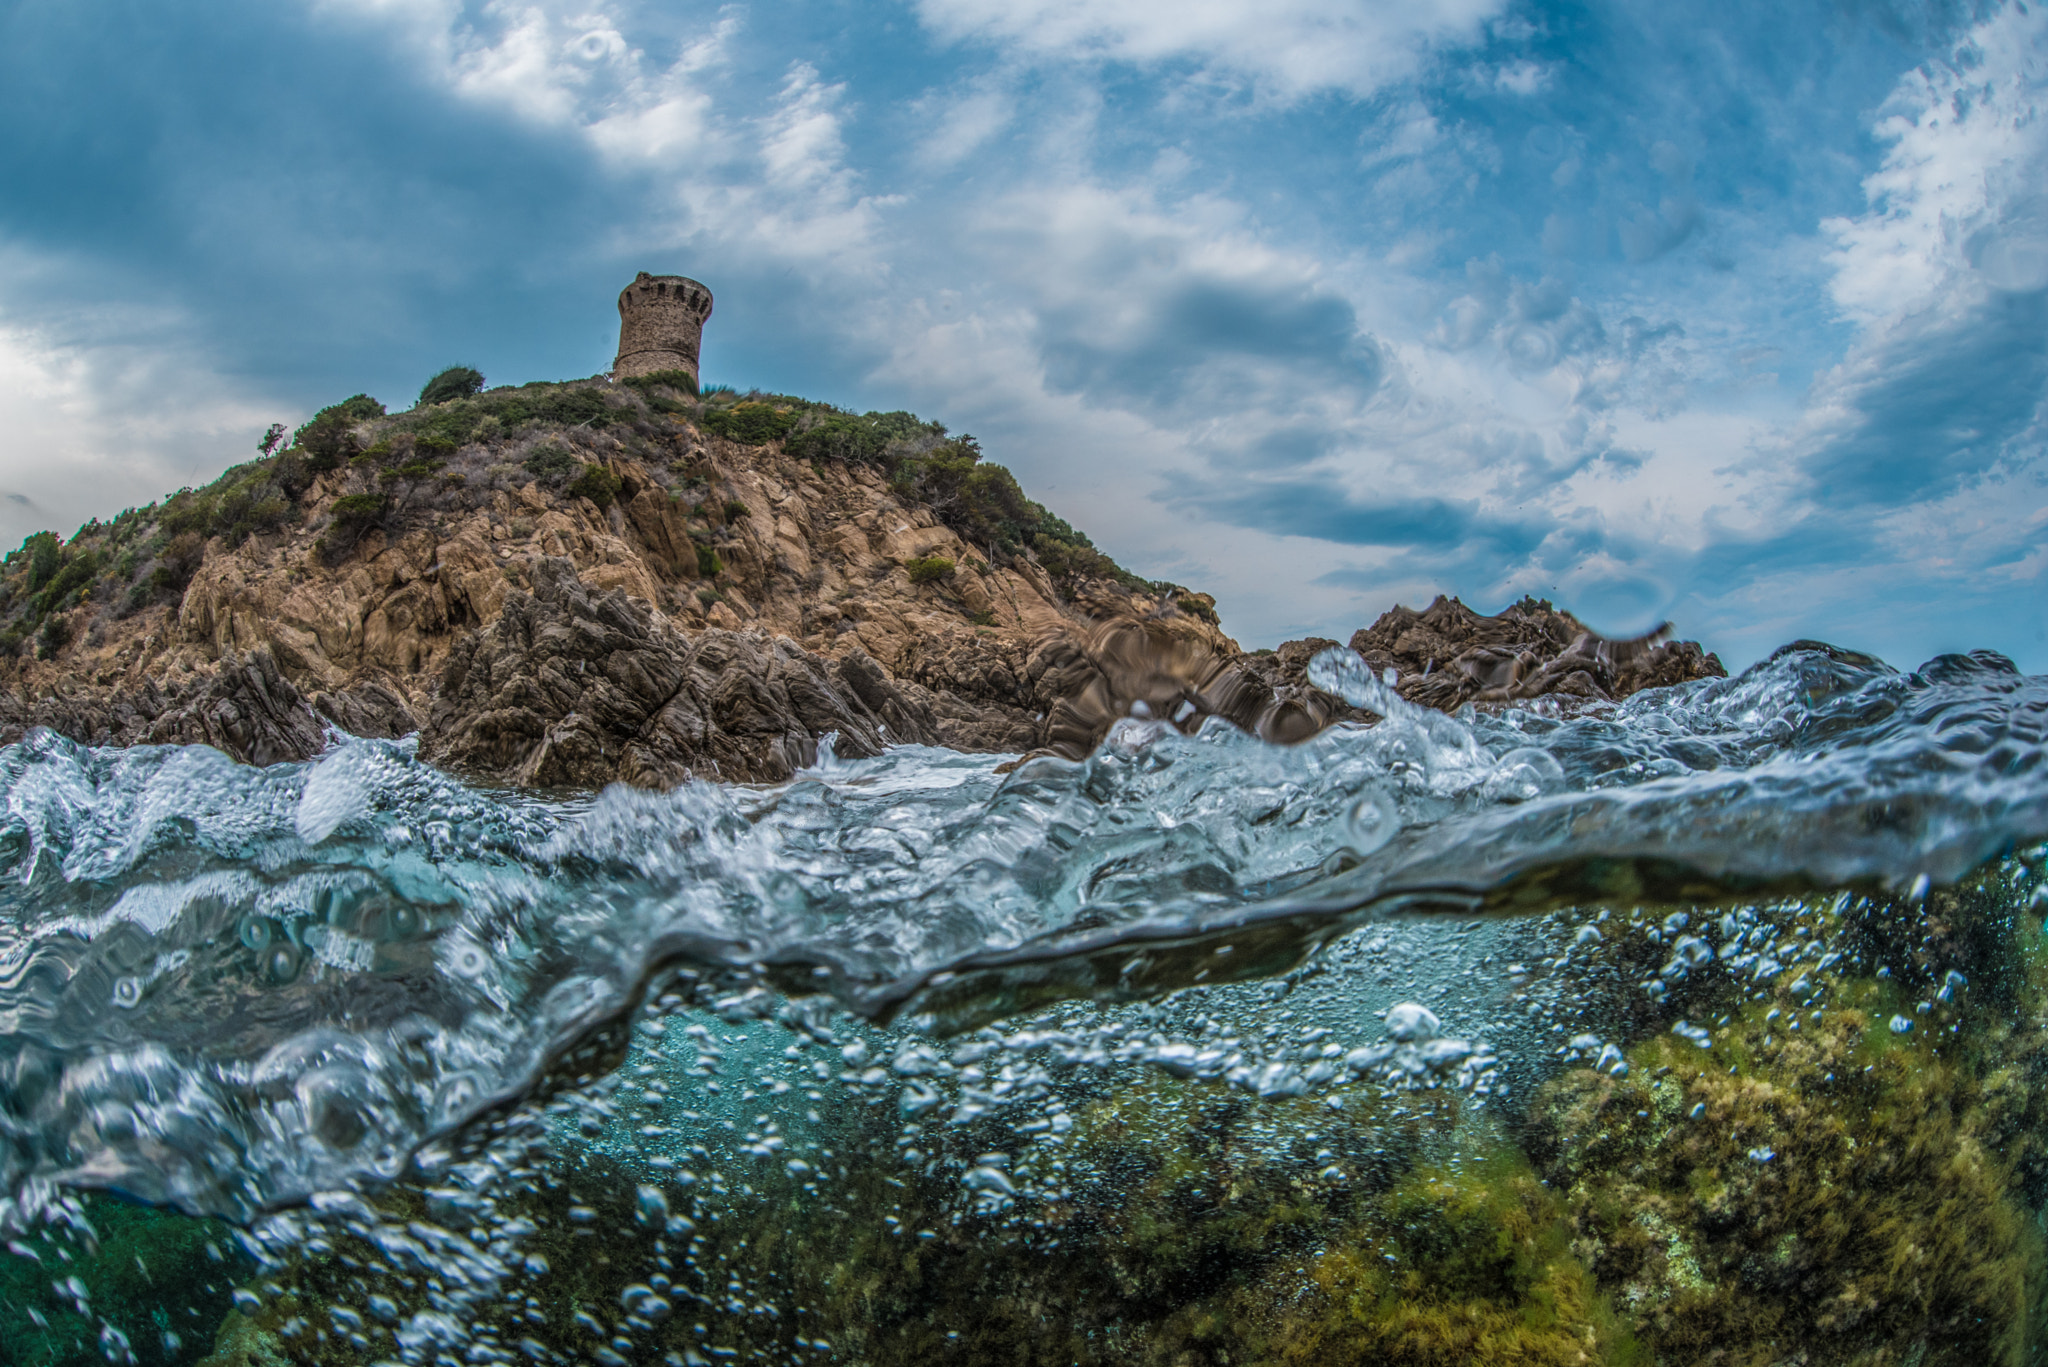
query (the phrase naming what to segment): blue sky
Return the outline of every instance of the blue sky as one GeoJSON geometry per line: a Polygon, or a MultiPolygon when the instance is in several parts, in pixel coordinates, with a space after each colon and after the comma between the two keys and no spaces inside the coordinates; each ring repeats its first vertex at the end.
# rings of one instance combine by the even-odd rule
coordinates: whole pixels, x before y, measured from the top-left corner
{"type": "Polygon", "coordinates": [[[1451,592],[1488,611],[1533,591],[1616,633],[1670,618],[1739,666],[1800,635],[1829,639],[1909,666],[1939,651],[1987,646],[2048,671],[2048,13],[2034,6],[1707,2],[1520,4],[1505,0],[921,0],[900,4],[463,3],[459,0],[226,0],[180,7],[102,0],[9,0],[0,6],[0,539],[113,513],[250,456],[262,429],[362,389],[400,407],[440,365],[474,363],[495,383],[590,375],[610,363],[617,289],[639,269],[691,273],[714,289],[706,378],[945,419],[1131,568],[1211,590],[1246,645],[1349,632],[1391,605],[1451,592]]]}

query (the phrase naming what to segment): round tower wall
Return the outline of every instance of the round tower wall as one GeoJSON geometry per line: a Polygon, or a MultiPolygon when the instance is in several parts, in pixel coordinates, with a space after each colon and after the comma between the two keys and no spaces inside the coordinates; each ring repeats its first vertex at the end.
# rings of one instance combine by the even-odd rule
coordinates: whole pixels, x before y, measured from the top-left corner
{"type": "Polygon", "coordinates": [[[656,276],[642,271],[620,294],[618,304],[621,320],[619,348],[612,372],[617,378],[629,378],[664,370],[681,369],[698,378],[702,328],[712,309],[712,293],[701,282],[682,276],[656,276]]]}

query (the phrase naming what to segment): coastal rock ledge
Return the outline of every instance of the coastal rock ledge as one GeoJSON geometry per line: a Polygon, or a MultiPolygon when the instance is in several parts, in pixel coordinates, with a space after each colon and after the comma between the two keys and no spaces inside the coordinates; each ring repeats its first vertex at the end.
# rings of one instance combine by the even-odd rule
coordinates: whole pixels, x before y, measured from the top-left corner
{"type": "MultiPolygon", "coordinates": [[[[870,755],[899,742],[978,752],[1084,754],[1136,703],[1189,729],[1214,714],[1279,742],[1365,715],[1307,684],[1307,660],[1337,642],[1313,639],[1248,653],[1222,631],[1210,596],[1131,575],[1024,493],[971,442],[903,413],[856,416],[784,396],[708,396],[597,380],[481,393],[391,416],[360,396],[323,412],[286,445],[202,488],[82,529],[66,543],[41,533],[0,563],[0,741],[43,727],[90,745],[207,744],[255,765],[311,758],[340,730],[367,738],[418,735],[422,757],[477,780],[527,787],[670,786],[687,778],[777,782],[813,762],[828,734],[841,755],[870,755]]],[[[1604,640],[1548,603],[1528,598],[1491,617],[1442,597],[1422,612],[1396,608],[1349,643],[1411,701],[1444,709],[1555,697],[1575,708],[1725,671],[1694,642],[1604,640]]]]}

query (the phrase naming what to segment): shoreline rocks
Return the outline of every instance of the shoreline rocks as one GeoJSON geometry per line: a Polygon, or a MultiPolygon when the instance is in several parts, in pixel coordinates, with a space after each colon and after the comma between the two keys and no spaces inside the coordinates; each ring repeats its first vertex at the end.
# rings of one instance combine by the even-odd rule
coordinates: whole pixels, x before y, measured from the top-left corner
{"type": "MultiPolygon", "coordinates": [[[[39,696],[0,690],[0,740],[13,741],[40,725],[90,745],[209,744],[249,764],[308,759],[328,746],[332,727],[360,736],[396,737],[418,731],[422,757],[472,779],[523,787],[594,788],[615,782],[662,789],[691,778],[774,783],[813,763],[827,734],[842,755],[869,756],[900,742],[972,751],[1086,756],[1116,720],[1137,710],[1192,730],[1213,715],[1277,743],[1299,741],[1336,722],[1374,719],[1306,682],[1307,661],[1338,643],[1315,637],[1249,655],[1207,640],[1171,609],[1060,624],[1029,645],[1011,638],[944,638],[924,643],[893,673],[857,645],[831,657],[764,629],[688,628],[620,587],[593,587],[568,557],[540,557],[528,567],[529,591],[507,592],[491,622],[452,639],[431,679],[394,679],[373,670],[336,688],[301,691],[267,643],[204,670],[107,689],[72,680],[39,696]]],[[[1548,695],[1582,708],[1652,687],[1723,674],[1718,659],[1690,642],[1604,640],[1546,603],[1528,599],[1491,618],[1442,597],[1423,613],[1397,607],[1351,641],[1374,670],[1395,669],[1400,695],[1427,706],[1500,705],[1548,695]]]]}

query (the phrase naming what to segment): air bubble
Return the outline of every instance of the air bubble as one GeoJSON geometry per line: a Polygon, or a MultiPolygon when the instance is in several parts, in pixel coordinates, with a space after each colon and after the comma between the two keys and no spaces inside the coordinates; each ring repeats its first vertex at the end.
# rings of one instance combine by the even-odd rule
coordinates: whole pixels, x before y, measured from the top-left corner
{"type": "Polygon", "coordinates": [[[1400,823],[1397,809],[1384,795],[1375,790],[1369,789],[1359,795],[1351,807],[1346,818],[1347,845],[1360,856],[1369,855],[1386,845],[1399,829],[1400,823]]]}

